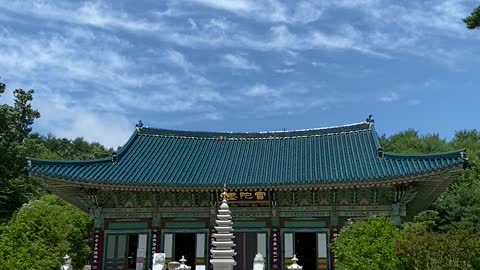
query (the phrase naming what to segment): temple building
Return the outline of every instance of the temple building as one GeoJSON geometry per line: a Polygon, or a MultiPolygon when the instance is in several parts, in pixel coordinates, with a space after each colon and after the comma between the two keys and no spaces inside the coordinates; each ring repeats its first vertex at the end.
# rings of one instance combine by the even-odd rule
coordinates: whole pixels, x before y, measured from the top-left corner
{"type": "Polygon", "coordinates": [[[110,158],[84,161],[58,161],[29,159],[29,173],[54,193],[90,214],[94,220],[94,243],[92,259],[92,270],[133,269],[149,269],[153,252],[165,253],[167,261],[178,261],[183,254],[193,269],[210,269],[209,254],[216,213],[221,203],[221,194],[226,184],[235,237],[236,270],[250,270],[257,251],[265,255],[268,270],[283,269],[295,253],[305,270],[334,270],[334,258],[329,245],[341,227],[350,219],[361,219],[371,215],[388,215],[398,224],[425,209],[442,193],[463,169],[466,162],[463,151],[422,155],[403,155],[383,151],[372,119],[360,123],[335,127],[290,131],[247,133],[207,132],[184,131],[148,128],[139,124],[123,147],[110,158]]]}

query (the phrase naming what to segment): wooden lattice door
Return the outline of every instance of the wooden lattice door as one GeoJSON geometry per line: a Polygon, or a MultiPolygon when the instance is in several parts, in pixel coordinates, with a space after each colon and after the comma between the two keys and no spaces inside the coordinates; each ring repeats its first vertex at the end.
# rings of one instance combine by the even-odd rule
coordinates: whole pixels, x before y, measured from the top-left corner
{"type": "Polygon", "coordinates": [[[127,239],[127,235],[121,234],[111,234],[107,236],[105,254],[105,270],[125,270],[126,260],[127,256],[126,251],[127,239]]]}

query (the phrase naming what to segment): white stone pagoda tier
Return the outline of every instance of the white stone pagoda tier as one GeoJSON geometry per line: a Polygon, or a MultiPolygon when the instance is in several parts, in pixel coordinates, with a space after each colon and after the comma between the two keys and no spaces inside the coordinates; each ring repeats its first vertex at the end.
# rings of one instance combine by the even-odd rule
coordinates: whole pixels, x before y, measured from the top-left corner
{"type": "Polygon", "coordinates": [[[211,258],[210,262],[213,266],[213,270],[232,270],[236,263],[233,257],[236,253],[233,248],[235,247],[233,240],[234,238],[231,217],[231,212],[228,205],[226,198],[226,192],[222,193],[223,199],[222,203],[218,211],[216,222],[217,226],[214,226],[216,233],[212,233],[212,243],[213,247],[211,250],[211,258]]]}

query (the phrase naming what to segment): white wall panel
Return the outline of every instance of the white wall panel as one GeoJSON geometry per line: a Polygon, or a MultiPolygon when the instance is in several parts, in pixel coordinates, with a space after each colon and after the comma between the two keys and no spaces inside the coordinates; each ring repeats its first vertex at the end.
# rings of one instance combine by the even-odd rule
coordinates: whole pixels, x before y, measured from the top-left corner
{"type": "Polygon", "coordinates": [[[318,233],[317,236],[317,242],[318,248],[317,246],[318,253],[318,257],[321,258],[326,258],[327,256],[327,234],[325,233],[318,233]]]}
{"type": "Polygon", "coordinates": [[[203,233],[199,233],[197,234],[196,235],[196,258],[204,258],[205,254],[205,234],[203,233]]]}
{"type": "Polygon", "coordinates": [[[267,257],[266,251],[267,253],[266,245],[266,241],[267,237],[266,233],[258,233],[257,236],[257,253],[261,253],[264,257],[267,257]]]}
{"type": "Polygon", "coordinates": [[[284,254],[285,258],[292,258],[294,253],[294,248],[293,233],[285,233],[284,236],[284,254]]]}
{"type": "Polygon", "coordinates": [[[173,248],[173,235],[171,234],[165,234],[164,237],[164,251],[166,258],[172,258],[173,248]]]}

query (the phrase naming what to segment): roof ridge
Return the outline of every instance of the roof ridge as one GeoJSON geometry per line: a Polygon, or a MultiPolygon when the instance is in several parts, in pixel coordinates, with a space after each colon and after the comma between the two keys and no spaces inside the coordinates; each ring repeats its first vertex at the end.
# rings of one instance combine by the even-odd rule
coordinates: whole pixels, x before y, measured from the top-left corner
{"type": "Polygon", "coordinates": [[[54,160],[35,158],[28,158],[27,156],[27,161],[31,164],[52,165],[62,164],[81,165],[86,165],[98,163],[108,162],[112,162],[112,158],[110,157],[102,158],[98,159],[82,160],[54,160]]]}
{"type": "Polygon", "coordinates": [[[455,158],[459,158],[466,159],[465,154],[466,149],[460,149],[451,151],[443,152],[439,152],[427,154],[415,153],[417,154],[407,154],[401,153],[385,152],[383,153],[384,157],[388,158],[397,159],[436,159],[455,158]]]}
{"type": "Polygon", "coordinates": [[[201,131],[183,130],[167,129],[144,127],[138,130],[137,135],[149,135],[168,136],[188,138],[207,138],[224,139],[233,138],[258,139],[296,137],[306,137],[314,135],[322,135],[337,134],[360,131],[371,129],[372,124],[367,122],[360,122],[358,123],[328,127],[305,129],[292,130],[274,131],[241,132],[233,132],[223,131],[219,132],[213,131],[201,131]]]}

